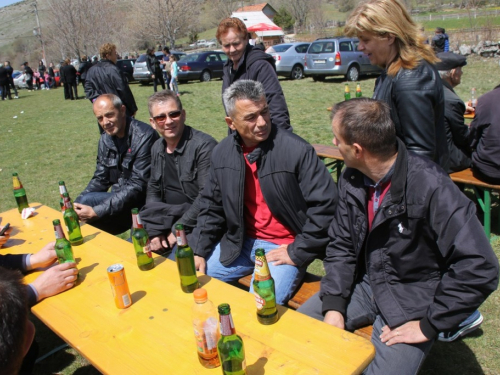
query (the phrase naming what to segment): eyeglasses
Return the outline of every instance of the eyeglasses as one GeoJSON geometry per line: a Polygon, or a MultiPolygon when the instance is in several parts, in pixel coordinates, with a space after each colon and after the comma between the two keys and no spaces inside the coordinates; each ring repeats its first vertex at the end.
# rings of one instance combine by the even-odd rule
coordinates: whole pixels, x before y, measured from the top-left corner
{"type": "Polygon", "coordinates": [[[172,111],[167,114],[161,114],[153,117],[153,120],[158,124],[162,124],[166,122],[167,116],[171,119],[173,120],[178,119],[181,115],[182,111],[180,110],[175,110],[177,111],[172,111]]]}

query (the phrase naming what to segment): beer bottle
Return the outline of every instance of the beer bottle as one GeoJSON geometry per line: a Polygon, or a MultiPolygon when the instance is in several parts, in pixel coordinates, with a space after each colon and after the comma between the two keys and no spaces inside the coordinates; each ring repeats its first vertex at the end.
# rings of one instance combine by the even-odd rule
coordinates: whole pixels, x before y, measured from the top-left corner
{"type": "Polygon", "coordinates": [[[26,193],[20,180],[17,173],[12,173],[13,179],[13,187],[14,197],[15,197],[18,208],[19,213],[21,213],[24,208],[28,208],[30,206],[29,205],[26,193]]]}
{"type": "Polygon", "coordinates": [[[69,196],[66,191],[63,195],[64,205],[65,209],[63,213],[63,217],[66,227],[71,245],[77,246],[83,243],[83,239],[79,223],[79,219],[77,214],[74,209],[71,201],[69,196]]]}
{"type": "Polygon", "coordinates": [[[240,336],[236,334],[229,304],[222,304],[218,306],[221,337],[218,342],[217,348],[221,365],[222,365],[223,375],[246,375],[246,365],[243,341],[240,336]]]}
{"type": "MultiPolygon", "coordinates": [[[[64,213],[65,207],[63,194],[66,193],[68,193],[69,194],[65,186],[65,185],[64,181],[59,181],[60,202],[61,212],[64,213]]],[[[72,200],[71,203],[73,203],[72,200]]]]}
{"type": "Polygon", "coordinates": [[[207,297],[207,291],[201,288],[195,290],[193,293],[195,303],[192,310],[193,316],[193,324],[197,348],[198,357],[201,364],[206,368],[215,368],[220,366],[217,350],[217,344],[220,337],[217,319],[217,315],[215,307],[211,301],[207,297]]]}
{"type": "Polygon", "coordinates": [[[276,305],[275,288],[274,280],[271,276],[265,254],[264,249],[260,248],[255,251],[255,268],[253,284],[254,293],[257,307],[257,318],[260,323],[266,325],[270,325],[275,323],[279,317],[276,305]]]}
{"type": "Polygon", "coordinates": [[[345,84],[344,95],[345,101],[349,100],[351,99],[350,90],[348,83],[345,84]]]}
{"type": "Polygon", "coordinates": [[[59,264],[71,262],[75,263],[72,247],[70,241],[67,240],[62,229],[61,225],[60,220],[56,219],[57,220],[53,220],[53,224],[56,238],[55,249],[59,264]]]}
{"type": "Polygon", "coordinates": [[[362,97],[362,93],[360,84],[358,81],[356,88],[356,98],[358,98],[362,97]]]}
{"type": "Polygon", "coordinates": [[[132,209],[132,215],[133,227],[131,235],[136,255],[137,260],[137,264],[140,270],[149,270],[154,268],[154,260],[150,248],[150,244],[149,237],[140,220],[138,207],[137,208],[132,209]]]}
{"type": "Polygon", "coordinates": [[[187,242],[183,224],[176,224],[175,227],[177,242],[177,248],[175,254],[175,256],[179,273],[182,290],[186,293],[191,293],[200,286],[197,278],[194,261],[194,254],[187,242]]]}

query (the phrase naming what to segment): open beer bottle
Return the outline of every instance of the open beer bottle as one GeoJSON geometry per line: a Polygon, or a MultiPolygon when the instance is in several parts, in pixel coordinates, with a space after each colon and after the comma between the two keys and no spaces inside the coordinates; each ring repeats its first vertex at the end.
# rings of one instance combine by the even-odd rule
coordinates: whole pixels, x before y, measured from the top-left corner
{"type": "Polygon", "coordinates": [[[74,209],[68,193],[66,191],[63,195],[64,207],[63,218],[66,225],[67,230],[70,243],[74,246],[77,246],[83,243],[83,238],[81,233],[81,229],[79,223],[79,219],[77,214],[74,209]]]}
{"type": "Polygon", "coordinates": [[[358,81],[356,88],[356,98],[358,98],[362,97],[362,93],[360,84],[358,81]]]}
{"type": "Polygon", "coordinates": [[[137,264],[140,270],[149,270],[154,268],[154,260],[150,248],[150,244],[149,237],[140,220],[138,209],[139,208],[135,208],[131,210],[132,214],[133,227],[131,235],[134,247],[137,260],[137,264]]]}
{"type": "Polygon", "coordinates": [[[242,338],[238,335],[236,333],[229,304],[222,304],[218,306],[221,337],[217,346],[220,362],[222,366],[223,375],[246,375],[246,366],[244,346],[242,338]]]}
{"type": "Polygon", "coordinates": [[[193,294],[195,303],[192,310],[193,316],[193,325],[197,347],[197,352],[200,363],[206,368],[215,368],[220,366],[217,349],[217,344],[220,336],[217,318],[217,313],[214,305],[207,297],[207,291],[202,288],[194,290],[193,294]]]}
{"type": "MultiPolygon", "coordinates": [[[[64,193],[68,193],[69,194],[66,188],[64,181],[59,181],[59,183],[60,201],[61,212],[64,213],[65,207],[64,203],[64,199],[63,195],[64,193]]],[[[72,200],[71,203],[73,203],[72,200]]]]}
{"type": "Polygon", "coordinates": [[[175,227],[177,242],[177,248],[175,253],[175,257],[179,273],[182,290],[186,293],[191,293],[200,286],[199,285],[194,262],[194,255],[193,251],[188,244],[183,224],[176,224],[175,227]]]}
{"type": "Polygon", "coordinates": [[[74,257],[72,247],[70,241],[67,240],[65,236],[61,225],[60,220],[56,219],[57,220],[53,220],[53,223],[56,240],[55,249],[58,261],[60,264],[65,263],[70,263],[68,262],[76,263],[74,257]]]}
{"type": "Polygon", "coordinates": [[[12,173],[13,179],[13,190],[17,205],[19,213],[21,213],[24,208],[28,208],[30,206],[29,205],[26,193],[20,180],[17,173],[12,173]]]}
{"type": "Polygon", "coordinates": [[[351,98],[350,90],[349,85],[348,83],[345,83],[344,93],[344,97],[345,101],[350,100],[351,98]]]}
{"type": "Polygon", "coordinates": [[[257,307],[257,318],[260,323],[266,325],[270,325],[275,323],[279,317],[276,305],[275,288],[274,280],[271,276],[264,249],[260,248],[255,251],[255,268],[253,284],[255,299],[257,307]]]}

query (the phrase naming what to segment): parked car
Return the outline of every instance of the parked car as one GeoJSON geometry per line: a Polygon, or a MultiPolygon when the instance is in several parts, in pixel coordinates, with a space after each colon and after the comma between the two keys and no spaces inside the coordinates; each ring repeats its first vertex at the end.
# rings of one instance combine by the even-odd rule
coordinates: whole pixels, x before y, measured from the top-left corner
{"type": "Polygon", "coordinates": [[[355,81],[359,79],[360,75],[369,74],[377,74],[381,73],[382,69],[376,66],[371,65],[369,58],[364,53],[357,50],[359,42],[357,38],[339,37],[335,38],[320,38],[311,43],[305,57],[305,64],[304,75],[311,76],[316,81],[322,81],[327,76],[344,75],[347,81],[355,81]]]}
{"type": "Polygon", "coordinates": [[[128,82],[130,82],[134,80],[133,74],[134,70],[134,65],[136,61],[136,59],[121,59],[117,60],[116,65],[122,72],[125,76],[128,82]]]}
{"type": "Polygon", "coordinates": [[[178,81],[182,83],[191,80],[199,80],[203,82],[207,82],[214,78],[222,78],[223,74],[223,66],[227,59],[227,55],[222,52],[216,51],[204,51],[206,52],[194,53],[182,57],[178,62],[179,70],[178,77],[178,81]]]}
{"type": "Polygon", "coordinates": [[[304,58],[310,44],[311,43],[298,42],[290,43],[280,44],[269,47],[266,51],[269,54],[276,60],[276,71],[278,75],[286,76],[292,79],[301,79],[304,75],[304,58]]]}
{"type": "MultiPolygon", "coordinates": [[[[28,87],[26,81],[26,76],[24,72],[18,71],[14,71],[13,74],[15,87],[19,89],[28,87]]],[[[55,69],[54,71],[55,79],[55,87],[61,86],[60,85],[60,75],[59,70],[55,69]]],[[[40,83],[43,87],[44,80],[43,77],[40,77],[40,83]]],[[[34,76],[33,79],[33,87],[36,88],[36,82],[34,76]]]]}
{"type": "Polygon", "coordinates": [[[198,40],[194,43],[189,45],[189,46],[195,48],[193,47],[203,48],[201,47],[206,47],[207,43],[208,42],[204,39],[200,39],[202,40],[198,40]]]}
{"type": "MultiPolygon", "coordinates": [[[[142,54],[135,62],[133,72],[133,79],[137,80],[142,84],[148,84],[154,80],[151,78],[152,72],[149,71],[146,60],[147,56],[146,54],[142,54]]],[[[171,55],[173,55],[179,60],[182,56],[187,55],[183,52],[175,51],[170,51],[171,55]]],[[[157,60],[161,61],[163,57],[163,52],[158,51],[154,53],[157,60]]]]}

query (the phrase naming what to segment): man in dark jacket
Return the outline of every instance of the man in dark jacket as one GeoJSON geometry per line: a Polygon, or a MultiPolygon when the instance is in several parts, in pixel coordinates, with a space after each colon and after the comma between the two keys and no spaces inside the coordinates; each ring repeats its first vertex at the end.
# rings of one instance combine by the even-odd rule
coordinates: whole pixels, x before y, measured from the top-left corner
{"type": "Polygon", "coordinates": [[[150,125],[158,131],[162,138],[155,142],[151,151],[151,175],[147,189],[146,204],[140,213],[140,218],[151,240],[150,248],[154,251],[165,249],[172,249],[176,241],[175,232],[171,228],[178,222],[184,224],[186,231],[190,232],[196,223],[199,212],[198,196],[204,185],[208,172],[212,150],[217,144],[216,140],[209,135],[199,131],[185,124],[186,114],[178,97],[174,92],[167,90],[156,93],[149,98],[150,125]]]}
{"type": "Polygon", "coordinates": [[[476,109],[476,115],[470,126],[470,143],[472,151],[472,169],[475,176],[479,179],[491,184],[500,185],[500,89],[500,85],[489,92],[480,97],[476,109]]]}
{"type": "Polygon", "coordinates": [[[236,280],[252,272],[254,268],[254,257],[256,248],[264,248],[271,272],[276,283],[276,302],[283,305],[291,296],[304,274],[308,264],[323,255],[327,240],[327,228],[333,217],[337,200],[336,186],[324,165],[317,156],[312,146],[291,132],[279,128],[270,120],[270,113],[262,83],[250,80],[238,80],[225,91],[223,97],[227,113],[226,122],[233,133],[224,139],[213,151],[209,175],[201,195],[200,204],[201,210],[196,227],[192,235],[191,246],[195,253],[195,267],[202,272],[227,282],[236,280]]]}
{"type": "Polygon", "coordinates": [[[163,90],[165,90],[165,82],[163,77],[163,73],[160,62],[156,57],[154,48],[148,48],[146,52],[147,56],[146,62],[148,69],[151,73],[151,77],[154,81],[154,92],[157,92],[157,88],[158,84],[161,84],[163,90]]]}
{"type": "Polygon", "coordinates": [[[68,58],[64,61],[65,65],[60,68],[61,79],[62,78],[64,82],[64,87],[65,99],[69,99],[74,100],[78,99],[77,84],[77,72],[75,67],[71,64],[71,60],[68,58]]]}
{"type": "Polygon", "coordinates": [[[75,201],[75,208],[80,220],[112,234],[122,233],[131,227],[131,209],[143,207],[145,200],[147,183],[150,177],[151,149],[155,141],[159,138],[157,133],[147,124],[126,116],[126,109],[118,96],[111,94],[103,94],[94,101],[93,110],[98,122],[104,131],[99,141],[96,170],[93,177],[86,188],[75,201]]]}
{"type": "Polygon", "coordinates": [[[447,52],[447,50],[445,49],[447,42],[448,37],[445,33],[445,29],[441,28],[442,27],[437,27],[435,31],[435,35],[433,37],[431,41],[431,45],[435,52],[436,53],[447,52]]]}
{"type": "Polygon", "coordinates": [[[5,61],[4,64],[5,69],[6,69],[9,76],[9,84],[10,86],[14,92],[14,99],[18,99],[18,93],[13,80],[13,69],[11,65],[10,66],[10,61],[5,61]]]}
{"type": "Polygon", "coordinates": [[[466,106],[453,89],[461,83],[462,67],[467,64],[465,57],[460,55],[449,52],[443,52],[436,55],[441,61],[435,65],[443,82],[445,105],[444,121],[449,155],[449,167],[447,171],[449,173],[460,171],[469,168],[471,164],[470,155],[470,150],[468,141],[469,133],[469,128],[464,122],[464,114],[466,110],[466,106]]]}
{"type": "Polygon", "coordinates": [[[255,48],[249,44],[247,27],[239,18],[226,18],[220,22],[217,30],[216,37],[228,59],[223,68],[223,76],[222,93],[234,82],[238,80],[254,80],[262,83],[266,94],[266,99],[269,107],[272,123],[282,129],[292,130],[287,104],[280,84],[276,72],[274,58],[270,55],[259,49],[255,48]]]}
{"type": "Polygon", "coordinates": [[[339,205],[329,230],[330,242],[324,262],[326,274],[321,283],[321,291],[306,302],[299,311],[337,327],[351,331],[373,323],[372,343],[376,350],[375,358],[366,370],[367,374],[416,374],[439,332],[454,329],[466,318],[497,288],[499,267],[497,259],[476,216],[475,205],[456,187],[447,174],[426,158],[408,151],[402,141],[397,138],[389,107],[380,101],[364,98],[339,103],[332,109],[334,141],[343,156],[346,167],[339,181],[339,205]]]}
{"type": "Polygon", "coordinates": [[[123,74],[116,66],[117,56],[116,47],[114,44],[106,43],[100,49],[101,61],[94,65],[88,70],[85,83],[86,98],[93,102],[100,95],[108,93],[118,96],[126,107],[126,113],[128,117],[133,117],[137,111],[136,103],[127,81],[123,74]]]}
{"type": "Polygon", "coordinates": [[[5,100],[7,96],[11,99],[12,99],[10,91],[9,73],[5,66],[1,65],[0,66],[0,90],[2,91],[1,100],[5,100]]]}
{"type": "Polygon", "coordinates": [[[25,78],[28,88],[28,90],[30,93],[33,89],[33,75],[34,75],[33,71],[29,66],[28,62],[25,62],[22,66],[23,69],[25,74],[25,78]]]}
{"type": "Polygon", "coordinates": [[[82,83],[82,85],[85,90],[85,83],[87,75],[88,70],[93,66],[86,55],[85,55],[83,56],[82,56],[78,71],[79,75],[79,79],[82,83]]]}

